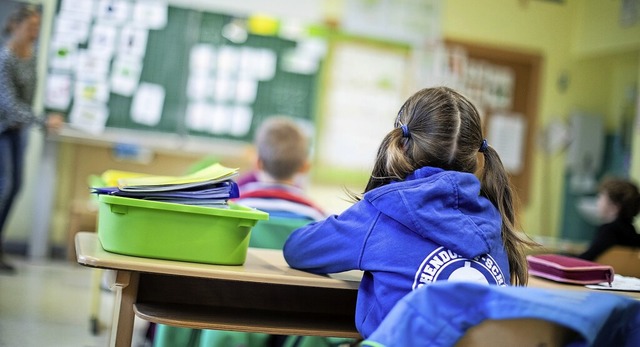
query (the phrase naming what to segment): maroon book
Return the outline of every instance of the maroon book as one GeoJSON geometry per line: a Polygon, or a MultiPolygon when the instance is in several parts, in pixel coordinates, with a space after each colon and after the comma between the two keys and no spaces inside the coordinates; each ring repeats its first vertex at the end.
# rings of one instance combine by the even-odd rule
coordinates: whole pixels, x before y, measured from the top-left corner
{"type": "Polygon", "coordinates": [[[578,284],[595,284],[605,282],[612,283],[615,272],[611,266],[601,264],[574,257],[554,254],[540,254],[538,255],[531,255],[527,256],[530,274],[559,282],[578,284]]]}

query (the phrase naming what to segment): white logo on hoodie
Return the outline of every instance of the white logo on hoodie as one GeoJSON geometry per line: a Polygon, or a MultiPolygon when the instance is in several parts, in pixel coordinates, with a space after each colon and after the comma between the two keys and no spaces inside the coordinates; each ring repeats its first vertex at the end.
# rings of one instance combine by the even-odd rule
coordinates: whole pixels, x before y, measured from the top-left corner
{"type": "Polygon", "coordinates": [[[503,286],[507,285],[502,271],[495,260],[489,255],[483,255],[470,259],[464,258],[454,252],[443,247],[439,247],[429,254],[424,260],[416,273],[412,289],[414,290],[424,285],[432,283],[440,280],[459,281],[463,281],[498,285],[503,286]]]}

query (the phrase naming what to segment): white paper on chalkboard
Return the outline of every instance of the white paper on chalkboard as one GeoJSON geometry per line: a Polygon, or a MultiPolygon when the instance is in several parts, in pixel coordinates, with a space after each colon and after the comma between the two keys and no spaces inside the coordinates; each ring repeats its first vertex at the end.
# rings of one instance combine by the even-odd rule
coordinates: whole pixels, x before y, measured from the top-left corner
{"type": "Polygon", "coordinates": [[[100,22],[109,22],[116,25],[121,25],[131,18],[132,7],[130,2],[127,0],[99,0],[96,7],[96,20],[100,22]]]}
{"type": "Polygon", "coordinates": [[[86,80],[90,81],[101,80],[107,80],[109,69],[110,59],[107,58],[97,53],[85,50],[79,50],[77,54],[76,69],[76,79],[82,81],[86,80]]]}
{"type": "Polygon", "coordinates": [[[50,73],[47,78],[44,103],[47,108],[65,111],[68,109],[72,96],[72,84],[73,84],[71,76],[67,74],[50,73]]]}
{"type": "Polygon", "coordinates": [[[138,86],[142,68],[142,61],[136,57],[120,56],[114,60],[111,73],[111,92],[117,94],[129,97],[132,96],[138,86]]]}
{"type": "Polygon", "coordinates": [[[145,54],[148,36],[148,32],[146,29],[133,27],[134,26],[126,26],[121,29],[119,38],[118,51],[119,54],[122,55],[134,56],[140,58],[144,57],[145,54]]]}
{"type": "Polygon", "coordinates": [[[77,81],[75,85],[75,91],[74,96],[76,102],[85,103],[95,103],[104,104],[108,102],[110,92],[109,88],[109,84],[104,80],[95,80],[91,81],[85,80],[77,81]]]}
{"type": "Polygon", "coordinates": [[[138,26],[145,28],[157,30],[165,28],[167,24],[168,14],[168,6],[165,1],[153,0],[139,0],[134,4],[133,17],[133,23],[138,26]]]}
{"type": "Polygon", "coordinates": [[[251,108],[246,106],[237,106],[232,109],[233,114],[231,123],[230,134],[234,136],[240,137],[244,136],[249,132],[253,116],[253,112],[251,108]]]}
{"type": "Polygon", "coordinates": [[[96,135],[100,134],[104,131],[109,112],[105,104],[87,104],[75,102],[70,117],[70,126],[77,129],[96,135]]]}
{"type": "Polygon", "coordinates": [[[156,84],[142,82],[140,85],[133,98],[131,109],[131,117],[134,122],[150,126],[154,126],[158,124],[161,118],[165,96],[165,91],[163,86],[156,84]]]}

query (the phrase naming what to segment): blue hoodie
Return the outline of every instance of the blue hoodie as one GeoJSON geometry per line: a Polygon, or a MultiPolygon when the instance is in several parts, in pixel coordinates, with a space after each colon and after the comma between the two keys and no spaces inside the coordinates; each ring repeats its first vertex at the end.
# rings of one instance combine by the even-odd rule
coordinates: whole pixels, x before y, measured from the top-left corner
{"type": "Polygon", "coordinates": [[[284,246],[284,257],[291,267],[317,273],[332,273],[354,270],[364,271],[358,294],[356,309],[356,328],[365,339],[374,331],[396,303],[410,291],[440,280],[461,280],[500,285],[508,285],[510,281],[508,261],[501,236],[501,216],[489,200],[480,195],[480,181],[472,174],[424,166],[408,176],[405,181],[394,182],[367,192],[361,200],[342,213],[298,229],[291,234],[284,246]]]}

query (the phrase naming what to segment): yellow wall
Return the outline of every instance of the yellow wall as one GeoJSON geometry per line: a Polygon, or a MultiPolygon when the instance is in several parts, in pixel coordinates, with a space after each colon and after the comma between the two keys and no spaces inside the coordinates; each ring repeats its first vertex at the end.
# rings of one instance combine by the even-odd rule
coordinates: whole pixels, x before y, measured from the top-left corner
{"type": "MultiPolygon", "coordinates": [[[[620,124],[628,98],[634,97],[629,95],[631,86],[635,86],[635,96],[636,100],[635,111],[635,122],[633,131],[630,176],[640,183],[640,37],[640,21],[631,26],[624,27],[620,25],[621,1],[585,0],[585,4],[579,8],[576,25],[572,42],[572,52],[576,55],[582,57],[589,57],[593,60],[599,60],[603,64],[608,64],[608,69],[598,70],[598,63],[591,72],[611,73],[611,88],[607,90],[607,85],[600,89],[603,93],[610,92],[610,98],[607,111],[609,115],[607,119],[607,127],[612,130],[620,124]]],[[[597,87],[592,90],[591,97],[598,93],[597,87]]]]}
{"type": "Polygon", "coordinates": [[[620,126],[623,121],[623,117],[633,117],[632,110],[625,110],[631,102],[631,105],[638,96],[638,71],[640,67],[640,48],[631,52],[618,54],[611,58],[611,63],[613,67],[612,72],[612,88],[610,104],[608,111],[609,117],[608,117],[610,129],[614,129],[620,126]]]}
{"type": "Polygon", "coordinates": [[[629,92],[636,86],[638,79],[637,73],[640,50],[616,53],[591,57],[576,58],[568,71],[571,79],[570,93],[568,99],[570,107],[581,110],[585,110],[605,116],[605,128],[610,132],[616,131],[622,122],[623,108],[629,97],[629,92]]]}
{"type": "Polygon", "coordinates": [[[572,47],[572,52],[577,55],[611,54],[612,52],[627,51],[636,51],[640,49],[640,25],[637,21],[634,25],[622,27],[620,19],[621,11],[620,5],[624,1],[579,0],[576,16],[576,24],[573,32],[572,47]]]}
{"type": "MultiPolygon", "coordinates": [[[[632,148],[631,171],[630,175],[636,182],[640,183],[640,84],[637,91],[636,108],[636,118],[633,133],[632,148]]],[[[640,81],[640,68],[638,68],[637,75],[638,81],[640,81]]],[[[640,55],[637,62],[640,67],[640,55]]]]}

